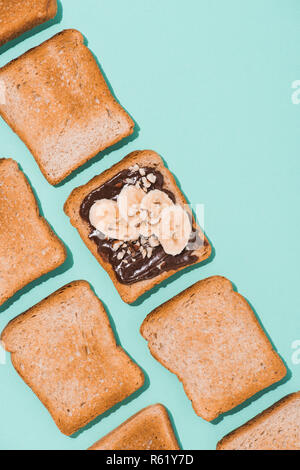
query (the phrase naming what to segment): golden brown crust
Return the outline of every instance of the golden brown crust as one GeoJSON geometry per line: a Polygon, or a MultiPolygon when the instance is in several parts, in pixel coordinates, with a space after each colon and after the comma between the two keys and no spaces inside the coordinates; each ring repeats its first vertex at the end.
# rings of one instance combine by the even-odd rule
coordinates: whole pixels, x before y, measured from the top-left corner
{"type": "Polygon", "coordinates": [[[0,2],[0,46],[15,38],[41,24],[46,22],[55,17],[57,10],[57,0],[5,0],[0,2]]]}
{"type": "Polygon", "coordinates": [[[141,370],[129,357],[121,347],[117,346],[112,329],[102,303],[95,295],[86,281],[74,281],[60,289],[9,323],[2,333],[1,338],[6,350],[10,352],[13,365],[18,373],[46,407],[62,433],[71,435],[100,415],[138,390],[144,384],[144,376],[141,370]]]}
{"type": "Polygon", "coordinates": [[[182,383],[187,396],[191,401],[196,414],[208,421],[213,421],[220,415],[234,408],[257,393],[282,379],[286,374],[286,368],[266,336],[249,304],[241,295],[234,291],[230,280],[220,276],[215,276],[198,282],[157,308],[147,316],[140,328],[141,335],[148,341],[148,346],[152,356],[171,372],[175,374],[182,383]]]}
{"type": "Polygon", "coordinates": [[[51,184],[56,185],[81,166],[100,152],[133,133],[134,125],[132,119],[113,97],[91,52],[84,44],[84,39],[81,33],[75,30],[65,30],[9,63],[0,70],[0,80],[5,90],[5,102],[0,105],[0,114],[17,135],[21,138],[35,158],[44,176],[51,184]]]}
{"type": "Polygon", "coordinates": [[[217,445],[217,450],[300,450],[300,391],[286,396],[276,403],[246,423],[223,438],[217,445]]]}
{"type": "Polygon", "coordinates": [[[0,305],[2,304],[22,288],[34,280],[60,266],[66,260],[66,251],[63,244],[52,231],[48,223],[39,213],[37,202],[27,179],[14,160],[10,159],[0,159],[0,183],[1,187],[0,196],[0,305]]]}
{"type": "MultiPolygon", "coordinates": [[[[123,300],[128,303],[132,303],[145,293],[175,273],[186,268],[184,267],[163,273],[152,279],[138,282],[129,286],[120,283],[117,278],[111,264],[102,259],[97,250],[96,244],[89,237],[90,230],[87,222],[82,219],[79,214],[80,206],[84,198],[94,189],[103,184],[124,169],[128,168],[136,163],[140,166],[150,166],[155,168],[163,174],[166,188],[172,191],[176,198],[177,203],[183,205],[187,204],[186,200],[176,184],[175,178],[169,170],[165,167],[161,158],[156,152],[148,150],[133,152],[124,158],[118,163],[94,178],[84,185],[74,189],[64,205],[64,211],[69,216],[71,224],[77,229],[83,241],[109,275],[123,300]]],[[[198,261],[194,264],[200,263],[210,257],[211,253],[211,247],[206,237],[203,235],[207,244],[194,252],[198,257],[198,261]]],[[[197,227],[201,235],[202,233],[201,229],[197,227]]]]}
{"type": "Polygon", "coordinates": [[[128,419],[115,429],[91,446],[88,450],[178,450],[180,449],[176,438],[167,412],[164,406],[159,404],[146,407],[128,419]]]}

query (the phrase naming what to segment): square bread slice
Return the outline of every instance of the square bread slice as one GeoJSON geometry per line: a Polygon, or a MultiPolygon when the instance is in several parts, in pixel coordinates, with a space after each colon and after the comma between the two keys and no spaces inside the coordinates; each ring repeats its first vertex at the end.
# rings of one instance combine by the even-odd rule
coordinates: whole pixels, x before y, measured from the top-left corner
{"type": "Polygon", "coordinates": [[[55,17],[57,12],[57,0],[0,0],[0,46],[41,24],[55,17]]]}
{"type": "Polygon", "coordinates": [[[159,404],[146,407],[131,417],[111,432],[97,442],[87,450],[180,450],[167,412],[164,406],[159,404]]]}
{"type": "Polygon", "coordinates": [[[71,435],[100,415],[138,390],[145,383],[142,371],[116,343],[107,315],[101,302],[95,295],[86,281],[75,281],[60,289],[9,323],[4,330],[1,336],[5,349],[11,353],[12,363],[18,373],[46,407],[62,433],[71,435]]]}
{"type": "Polygon", "coordinates": [[[36,199],[26,178],[13,159],[0,159],[0,306],[19,290],[34,280],[60,266],[66,260],[66,251],[62,243],[53,232],[44,218],[40,215],[36,199]]]}
{"type": "Polygon", "coordinates": [[[164,366],[178,376],[188,397],[191,401],[196,414],[208,421],[213,421],[220,415],[234,408],[260,391],[282,379],[286,374],[286,369],[282,361],[273,348],[247,301],[239,294],[233,290],[231,282],[224,277],[216,276],[198,282],[156,309],[146,317],[141,327],[141,334],[147,340],[151,354],[164,366]]]}
{"type": "Polygon", "coordinates": [[[287,396],[242,426],[226,436],[218,443],[217,450],[300,450],[300,391],[287,396]]]}
{"type": "Polygon", "coordinates": [[[191,265],[200,263],[211,256],[211,247],[203,232],[197,225],[190,209],[172,174],[165,166],[161,158],[156,152],[149,150],[132,152],[118,163],[99,175],[95,177],[86,184],[73,190],[66,202],[64,207],[65,213],[69,216],[71,224],[76,228],[85,244],[110,276],[122,299],[128,303],[132,303],[145,293],[175,273],[191,265]],[[142,236],[134,244],[130,242],[123,244],[117,241],[110,251],[111,259],[99,251],[97,242],[94,236],[95,231],[89,220],[82,217],[82,203],[87,200],[86,207],[99,189],[109,186],[111,180],[113,185],[111,196],[106,194],[106,198],[116,199],[125,186],[135,186],[139,184],[149,193],[156,188],[158,181],[162,182],[162,190],[168,195],[173,198],[175,203],[185,209],[189,217],[194,230],[198,235],[197,243],[193,243],[185,248],[181,255],[167,257],[160,245],[152,248],[153,242],[142,236]],[[126,276],[133,260],[139,266],[130,277],[129,282],[126,276]],[[111,261],[118,263],[118,259],[126,250],[126,255],[115,269],[111,261]],[[122,181],[118,182],[118,175],[124,175],[122,181]],[[127,250],[133,253],[131,258],[127,250]],[[152,182],[145,175],[147,173],[152,182]],[[148,188],[144,187],[145,181],[148,188]],[[138,276],[134,275],[138,271],[138,276]]]}
{"type": "Polygon", "coordinates": [[[0,73],[0,81],[5,100],[0,105],[0,114],[27,146],[35,158],[42,172],[48,181],[55,186],[77,168],[108,147],[118,142],[133,132],[134,124],[129,116],[113,97],[91,52],[84,44],[84,39],[81,33],[75,30],[65,30],[1,68],[0,73]]]}

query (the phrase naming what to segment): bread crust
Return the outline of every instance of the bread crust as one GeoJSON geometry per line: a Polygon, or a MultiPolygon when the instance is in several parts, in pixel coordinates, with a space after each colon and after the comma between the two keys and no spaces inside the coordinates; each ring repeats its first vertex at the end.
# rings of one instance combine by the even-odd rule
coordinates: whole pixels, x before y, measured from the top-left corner
{"type": "Polygon", "coordinates": [[[132,416],[115,429],[94,444],[87,450],[179,450],[180,448],[176,439],[168,413],[164,406],[160,404],[148,406],[132,416]]]}
{"type": "Polygon", "coordinates": [[[1,46],[39,25],[48,21],[56,16],[57,12],[57,0],[21,0],[6,0],[0,3],[0,15],[1,19],[0,34],[0,46],[1,46]]]}
{"type": "Polygon", "coordinates": [[[34,280],[64,264],[67,254],[64,245],[54,233],[45,219],[40,215],[38,205],[30,185],[27,179],[14,160],[10,159],[0,159],[0,200],[1,204],[0,209],[0,306],[18,291],[34,280]]]}
{"type": "Polygon", "coordinates": [[[140,329],[141,335],[148,341],[148,345],[151,355],[167,369],[176,375],[182,383],[187,397],[191,400],[194,411],[199,416],[208,421],[213,421],[222,414],[236,407],[257,393],[284,378],[287,372],[285,366],[267,338],[252,309],[244,297],[233,290],[231,282],[224,277],[214,276],[198,282],[163,304],[150,313],[143,322],[140,329]],[[166,325],[165,336],[160,336],[160,332],[164,330],[165,320],[169,318],[173,329],[178,331],[177,341],[182,341],[188,331],[189,340],[177,347],[170,329],[169,339],[176,347],[176,354],[182,358],[196,350],[194,359],[196,366],[190,366],[188,361],[183,368],[178,367],[178,362],[171,365],[172,360],[166,352],[166,344],[162,352],[156,343],[163,343],[170,327],[166,325]],[[235,349],[237,344],[243,345],[239,337],[234,338],[234,332],[228,331],[222,325],[230,312],[236,320],[236,327],[240,325],[239,330],[243,331],[242,326],[247,327],[244,340],[249,348],[244,348],[242,352],[235,349]],[[251,366],[255,354],[255,364],[262,362],[264,369],[257,372],[251,366]],[[203,299],[204,310],[198,307],[192,308],[198,296],[203,299]],[[187,325],[179,323],[180,311],[184,315],[187,325]],[[196,378],[198,364],[204,373],[196,378]],[[187,375],[188,367],[193,371],[192,380],[187,375]],[[252,334],[260,348],[255,347],[255,341],[252,341],[252,334]],[[215,348],[219,348],[218,355],[214,358],[215,348]],[[215,331],[210,331],[210,326],[214,325],[215,331]],[[242,324],[239,320],[239,315],[243,320],[242,324]],[[198,379],[196,391],[194,385],[198,379]],[[222,336],[217,343],[217,336],[222,336]],[[203,324],[203,332],[201,328],[201,320],[203,324]],[[238,370],[238,379],[235,377],[238,370]],[[225,348],[226,353],[221,349],[225,348]]]}
{"type": "MultiPolygon", "coordinates": [[[[132,152],[112,167],[101,174],[95,177],[86,184],[74,189],[67,200],[64,206],[64,210],[66,214],[70,219],[71,224],[78,230],[79,234],[83,241],[101,265],[107,272],[124,302],[128,303],[132,303],[137,300],[140,296],[177,272],[188,267],[186,266],[174,270],[163,272],[158,276],[152,279],[141,281],[128,286],[119,282],[110,263],[106,261],[99,255],[96,244],[89,238],[90,230],[88,223],[81,218],[79,212],[81,204],[85,197],[92,191],[103,184],[121,171],[137,163],[140,167],[149,166],[154,168],[161,172],[164,178],[164,187],[173,192],[177,203],[183,205],[188,204],[177,185],[174,177],[170,171],[165,167],[161,158],[156,152],[149,150],[132,152]]],[[[207,245],[193,252],[199,259],[194,264],[200,263],[210,257],[211,253],[211,247],[206,237],[204,235],[207,245]]],[[[202,234],[201,228],[197,226],[198,231],[202,234]]]]}
{"type": "Polygon", "coordinates": [[[100,415],[138,390],[144,384],[144,376],[142,371],[116,342],[113,331],[103,305],[93,292],[87,282],[80,280],[66,285],[11,321],[2,332],[1,339],[6,350],[10,352],[13,366],[24,381],[33,391],[48,410],[61,432],[67,435],[71,435],[100,415]]]}
{"type": "Polygon", "coordinates": [[[84,38],[78,30],[64,30],[6,65],[0,69],[0,80],[5,89],[5,103],[0,104],[0,115],[25,144],[36,160],[41,171],[50,184],[57,185],[75,170],[104,150],[132,134],[134,129],[134,123],[128,114],[113,97],[91,52],[84,44],[84,38]]]}
{"type": "Polygon", "coordinates": [[[300,391],[288,395],[240,427],[225,436],[217,445],[217,450],[300,450],[300,391]],[[282,417],[279,415],[286,415],[290,412],[292,415],[287,423],[282,422],[282,417]],[[293,426],[290,425],[292,421],[293,426]]]}

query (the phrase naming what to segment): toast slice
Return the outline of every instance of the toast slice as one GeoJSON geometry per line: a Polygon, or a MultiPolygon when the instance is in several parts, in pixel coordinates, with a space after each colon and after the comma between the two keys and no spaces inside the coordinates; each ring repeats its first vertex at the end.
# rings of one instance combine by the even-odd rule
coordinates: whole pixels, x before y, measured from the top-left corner
{"type": "MultiPolygon", "coordinates": [[[[202,231],[197,225],[183,195],[177,185],[173,175],[165,166],[160,156],[154,151],[146,150],[131,153],[118,163],[82,186],[74,189],[64,205],[64,211],[69,216],[71,224],[78,230],[79,234],[86,245],[111,278],[122,299],[128,303],[132,303],[145,293],[175,273],[193,264],[200,263],[211,256],[211,246],[202,231]],[[139,182],[144,180],[145,176],[139,174],[146,168],[150,175],[154,174],[158,181],[163,181],[162,188],[174,201],[178,205],[185,208],[191,220],[194,230],[198,237],[197,242],[186,248],[181,255],[166,257],[160,245],[153,249],[150,258],[140,251],[135,252],[137,246],[145,241],[144,237],[140,237],[135,246],[129,242],[126,249],[133,252],[138,264],[137,270],[145,276],[131,276],[129,281],[126,280],[126,273],[123,264],[120,269],[124,271],[125,280],[118,275],[120,266],[114,267],[110,259],[106,255],[99,251],[98,241],[92,237],[94,229],[90,221],[82,217],[82,205],[87,199],[87,204],[90,204],[91,199],[101,187],[107,186],[111,180],[115,181],[111,196],[115,199],[125,186],[134,186],[130,183],[137,178],[136,173],[140,178],[139,182]],[[132,177],[125,177],[120,183],[116,178],[117,175],[128,174],[132,177]],[[148,259],[149,268],[145,264],[148,259]],[[139,168],[137,172],[134,167],[139,168]]],[[[124,252],[124,246],[121,242],[119,249],[111,252],[114,260],[124,252]]],[[[122,261],[130,268],[133,257],[126,255],[122,261]]],[[[149,185],[148,192],[156,188],[157,182],[151,184],[147,179],[149,185]]]]}
{"type": "Polygon", "coordinates": [[[77,168],[108,147],[118,142],[133,132],[134,124],[129,116],[113,97],[92,54],[84,44],[84,39],[81,33],[75,30],[65,30],[0,69],[0,81],[5,92],[5,100],[0,106],[0,114],[27,146],[35,158],[42,172],[48,181],[55,186],[77,168]]]}
{"type": "Polygon", "coordinates": [[[218,443],[217,450],[300,450],[300,391],[287,396],[242,426],[226,436],[218,443]]]}
{"type": "Polygon", "coordinates": [[[46,22],[55,17],[57,12],[57,0],[5,0],[0,2],[0,46],[41,24],[46,22]]]}
{"type": "Polygon", "coordinates": [[[27,179],[14,160],[10,159],[0,159],[0,306],[19,290],[34,280],[60,266],[66,260],[66,251],[63,244],[55,235],[46,221],[39,213],[37,202],[27,179]]]}
{"type": "Polygon", "coordinates": [[[156,309],[146,317],[141,327],[141,334],[147,340],[151,354],[164,366],[178,376],[188,397],[191,401],[196,414],[208,421],[213,421],[220,415],[232,409],[257,393],[282,379],[286,374],[286,368],[267,338],[250,306],[241,295],[233,291],[231,282],[224,277],[216,276],[198,282],[156,309]]]}
{"type": "Polygon", "coordinates": [[[159,404],[146,407],[131,417],[88,449],[89,450],[180,450],[167,412],[164,406],[159,404]]]}
{"type": "Polygon", "coordinates": [[[9,323],[4,330],[1,337],[6,350],[10,352],[13,365],[18,373],[46,407],[62,433],[70,435],[82,428],[92,420],[129,396],[143,385],[144,379],[142,371],[116,343],[107,315],[102,304],[85,281],[75,281],[60,289],[9,323]]]}

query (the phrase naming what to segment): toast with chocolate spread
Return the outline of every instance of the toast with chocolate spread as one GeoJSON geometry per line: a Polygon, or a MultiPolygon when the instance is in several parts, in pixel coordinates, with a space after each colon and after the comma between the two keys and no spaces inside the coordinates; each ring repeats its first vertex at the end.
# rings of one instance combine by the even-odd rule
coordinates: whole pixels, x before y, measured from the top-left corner
{"type": "Polygon", "coordinates": [[[65,213],[69,216],[71,224],[76,228],[84,242],[109,275],[123,300],[131,304],[143,294],[175,273],[187,267],[206,260],[211,255],[211,246],[201,229],[197,226],[191,211],[177,185],[173,176],[163,163],[157,152],[146,150],[133,152],[118,163],[86,184],[73,190],[64,207],[65,213]]]}
{"type": "Polygon", "coordinates": [[[177,376],[182,383],[185,391],[197,415],[208,421],[213,421],[220,415],[236,407],[252,396],[282,379],[286,374],[286,368],[265,334],[248,302],[234,290],[230,281],[224,277],[216,276],[198,282],[156,309],[146,317],[141,327],[141,334],[147,341],[151,354],[165,367],[177,376]]]}
{"type": "Polygon", "coordinates": [[[66,260],[66,251],[63,244],[54,233],[46,221],[40,214],[36,199],[26,178],[13,159],[0,159],[0,305],[29,283],[61,265],[66,260]]]}
{"type": "Polygon", "coordinates": [[[46,407],[60,430],[67,435],[72,434],[115,405],[128,397],[143,385],[144,377],[142,372],[121,347],[116,344],[115,338],[103,305],[93,292],[88,283],[84,281],[75,281],[60,289],[10,322],[3,331],[1,336],[5,349],[11,353],[11,360],[18,373],[46,407]]]}
{"type": "Polygon", "coordinates": [[[179,446],[177,441],[167,412],[164,406],[159,404],[146,407],[131,417],[115,429],[94,444],[87,450],[175,450],[179,450],[179,446]]]}
{"type": "Polygon", "coordinates": [[[46,179],[55,186],[76,169],[103,150],[133,133],[134,125],[132,119],[113,97],[91,52],[84,44],[84,39],[81,33],[75,30],[65,30],[1,68],[0,73],[0,83],[4,99],[0,101],[0,114],[27,146],[35,158],[46,179]]]}
{"type": "Polygon", "coordinates": [[[55,17],[57,10],[57,0],[2,0],[0,3],[0,46],[15,38],[41,24],[46,22],[55,17]]]}
{"type": "Polygon", "coordinates": [[[288,395],[263,412],[245,424],[223,438],[217,445],[217,450],[300,450],[300,392],[288,395]]]}

